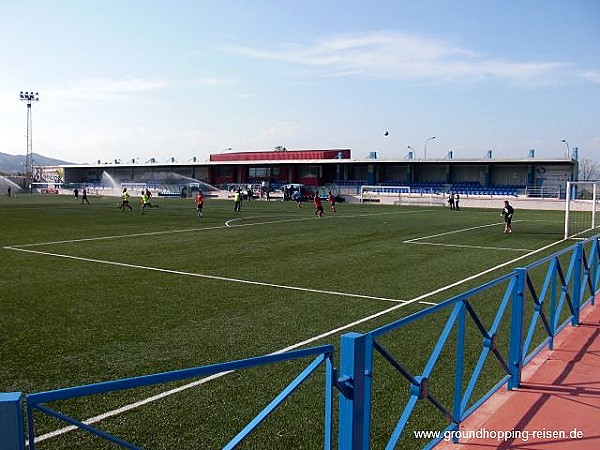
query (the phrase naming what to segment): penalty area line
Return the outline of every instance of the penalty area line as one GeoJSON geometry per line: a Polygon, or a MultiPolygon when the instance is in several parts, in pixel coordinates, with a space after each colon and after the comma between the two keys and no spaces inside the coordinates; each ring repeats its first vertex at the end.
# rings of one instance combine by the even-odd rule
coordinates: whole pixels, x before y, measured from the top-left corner
{"type": "Polygon", "coordinates": [[[215,275],[204,274],[147,266],[90,258],[76,256],[15,247],[2,247],[5,249],[21,252],[68,259],[85,262],[115,266],[171,274],[195,277],[214,280],[261,286],[286,290],[291,290],[355,298],[374,300],[379,300],[398,303],[402,303],[406,302],[405,300],[351,293],[285,285],[249,280],[240,279],[215,275]]]}
{"type": "Polygon", "coordinates": [[[505,222],[500,222],[498,223],[488,224],[455,230],[449,231],[421,237],[411,239],[403,241],[403,243],[414,243],[417,241],[443,236],[474,230],[484,228],[501,225],[505,222]]]}
{"type": "Polygon", "coordinates": [[[469,249],[497,250],[504,251],[508,251],[529,252],[533,251],[532,249],[512,248],[503,247],[483,246],[472,245],[458,244],[442,243],[420,242],[416,242],[403,242],[407,244],[422,245],[426,245],[446,247],[451,247],[469,249]]]}

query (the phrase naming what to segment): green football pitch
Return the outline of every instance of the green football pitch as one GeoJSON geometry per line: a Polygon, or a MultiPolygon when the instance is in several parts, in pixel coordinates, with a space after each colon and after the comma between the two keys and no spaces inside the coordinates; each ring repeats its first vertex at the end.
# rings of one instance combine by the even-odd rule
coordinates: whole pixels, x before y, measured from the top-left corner
{"type": "MultiPolygon", "coordinates": [[[[435,304],[572,244],[562,241],[564,212],[516,210],[512,235],[502,234],[501,198],[496,209],[467,209],[455,212],[441,207],[406,207],[338,203],[338,213],[326,210],[323,218],[315,217],[310,202],[298,209],[294,202],[245,202],[240,213],[234,213],[232,201],[206,199],[203,219],[197,217],[193,199],[160,199],[142,216],[139,204],[132,201],[133,211],[119,211],[116,198],[90,196],[90,205],[82,205],[69,196],[20,195],[0,198],[2,269],[0,277],[0,392],[19,391],[29,393],[203,365],[328,343],[338,347],[341,334],[352,331],[365,332],[435,304]]],[[[82,421],[109,413],[95,425],[147,449],[221,448],[297,374],[298,363],[287,363],[224,375],[189,386],[182,382],[67,401],[56,407],[82,421]]],[[[239,448],[322,448],[323,420],[322,380],[310,380],[239,448]]],[[[39,449],[116,448],[81,431],[64,431],[65,423],[36,414],[36,434],[46,436],[37,443],[39,449]]],[[[412,328],[393,344],[406,360],[426,359],[425,346],[438,336],[442,325],[430,321],[412,328]]],[[[381,448],[379,427],[387,427],[401,411],[401,405],[374,416],[373,448],[381,448]]],[[[422,415],[431,427],[438,426],[435,418],[424,409],[422,415]]],[[[406,438],[404,448],[417,448],[423,444],[406,438]]],[[[376,389],[399,389],[389,379],[376,389]]],[[[452,386],[452,376],[441,374],[442,380],[452,386]]]]}

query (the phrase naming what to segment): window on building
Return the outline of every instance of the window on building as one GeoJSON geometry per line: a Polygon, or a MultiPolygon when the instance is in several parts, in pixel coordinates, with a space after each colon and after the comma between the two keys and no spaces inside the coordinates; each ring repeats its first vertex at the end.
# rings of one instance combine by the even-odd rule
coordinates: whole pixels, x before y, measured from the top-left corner
{"type": "Polygon", "coordinates": [[[233,175],[233,171],[232,167],[222,166],[217,166],[216,170],[218,178],[219,177],[232,177],[233,175]]]}
{"type": "Polygon", "coordinates": [[[280,172],[279,167],[249,167],[249,178],[263,178],[278,177],[280,172]]]}
{"type": "Polygon", "coordinates": [[[298,172],[300,177],[303,178],[318,178],[322,176],[321,173],[321,166],[307,166],[299,168],[298,172]]]}

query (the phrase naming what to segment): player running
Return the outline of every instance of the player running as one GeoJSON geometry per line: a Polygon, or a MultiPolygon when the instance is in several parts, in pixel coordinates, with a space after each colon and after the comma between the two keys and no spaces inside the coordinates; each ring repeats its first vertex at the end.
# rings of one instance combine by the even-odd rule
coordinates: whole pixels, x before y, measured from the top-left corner
{"type": "Polygon", "coordinates": [[[336,201],[335,196],[331,193],[333,192],[329,191],[328,200],[330,204],[331,211],[333,212],[337,212],[336,205],[336,201]]]}
{"type": "Polygon", "coordinates": [[[234,212],[240,212],[241,210],[241,206],[242,200],[241,191],[242,190],[238,189],[234,192],[233,198],[234,200],[234,212]]]}
{"type": "Polygon", "coordinates": [[[126,207],[127,208],[132,211],[132,207],[129,204],[129,199],[130,195],[127,191],[127,188],[123,188],[122,194],[121,197],[121,204],[118,208],[123,211],[126,207]]]}
{"type": "Polygon", "coordinates": [[[319,217],[323,217],[324,212],[321,200],[317,191],[314,195],[313,200],[313,204],[315,208],[315,213],[314,211],[315,216],[319,217]]]}
{"type": "Polygon", "coordinates": [[[197,214],[199,218],[202,218],[203,216],[203,199],[202,192],[200,191],[198,191],[196,198],[197,214]]]}
{"type": "Polygon", "coordinates": [[[301,209],[302,196],[299,190],[298,190],[293,193],[292,198],[296,203],[298,209],[301,209]]]}
{"type": "Polygon", "coordinates": [[[150,200],[150,196],[148,195],[148,191],[142,191],[142,195],[141,202],[142,206],[141,207],[141,212],[143,216],[145,213],[145,209],[147,208],[151,208],[150,200]]]}
{"type": "Polygon", "coordinates": [[[153,203],[152,205],[152,194],[150,190],[146,188],[145,193],[148,198],[148,207],[151,208],[158,208],[159,206],[158,204],[154,205],[153,203]]]}

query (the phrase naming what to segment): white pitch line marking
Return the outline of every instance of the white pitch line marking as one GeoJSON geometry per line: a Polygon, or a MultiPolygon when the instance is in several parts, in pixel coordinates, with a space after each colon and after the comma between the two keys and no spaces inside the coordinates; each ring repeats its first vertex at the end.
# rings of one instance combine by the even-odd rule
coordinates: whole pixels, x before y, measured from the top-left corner
{"type": "Polygon", "coordinates": [[[489,224],[454,230],[445,232],[426,236],[424,236],[403,241],[405,243],[413,243],[416,241],[442,236],[459,233],[483,228],[501,225],[505,222],[500,222],[498,223],[489,224]]]}
{"type": "Polygon", "coordinates": [[[411,239],[402,242],[406,244],[412,244],[427,245],[448,247],[467,248],[489,250],[514,251],[529,252],[535,251],[531,249],[511,248],[504,247],[482,246],[462,244],[443,243],[419,242],[419,241],[447,235],[460,233],[473,230],[495,226],[503,225],[505,222],[494,223],[455,230],[445,232],[411,239]]]}
{"type": "Polygon", "coordinates": [[[512,251],[529,252],[534,251],[531,249],[512,248],[502,247],[483,246],[471,245],[458,244],[442,243],[418,242],[412,241],[414,242],[407,242],[403,242],[407,244],[422,245],[426,245],[448,247],[467,248],[474,249],[495,250],[508,251],[512,251]]]}
{"type": "Polygon", "coordinates": [[[125,263],[114,261],[95,259],[63,254],[40,251],[15,247],[3,247],[4,249],[47,256],[69,259],[86,262],[124,267],[135,269],[145,270],[171,274],[188,276],[223,281],[262,286],[287,290],[291,290],[347,297],[403,303],[406,302],[405,300],[365,295],[318,289],[284,285],[248,280],[212,275],[181,271],[169,269],[125,263]]]}
{"type": "Polygon", "coordinates": [[[235,218],[233,219],[228,220],[225,222],[225,226],[227,227],[231,227],[231,225],[230,224],[235,221],[241,220],[241,218],[235,218]]]}
{"type": "MultiPolygon", "coordinates": [[[[230,223],[235,220],[251,219],[258,218],[257,215],[252,217],[242,217],[227,220],[224,225],[218,225],[207,227],[201,227],[182,229],[165,230],[161,231],[135,233],[119,235],[114,235],[85,238],[63,240],[23,244],[19,244],[3,247],[7,249],[14,249],[39,246],[72,243],[97,241],[138,237],[143,237],[200,231],[205,231],[223,229],[227,228],[255,226],[282,223],[301,221],[315,220],[314,217],[305,217],[274,220],[258,222],[235,224],[230,223]]],[[[335,216],[341,219],[365,218],[373,216],[399,214],[408,214],[426,212],[434,210],[421,210],[417,211],[409,211],[376,213],[365,213],[353,215],[349,215],[335,216]]]]}

